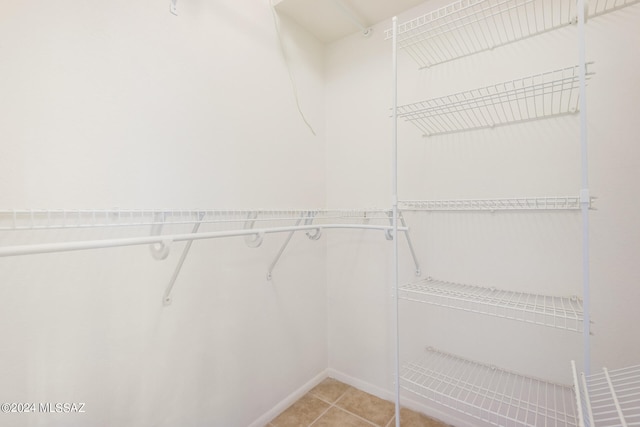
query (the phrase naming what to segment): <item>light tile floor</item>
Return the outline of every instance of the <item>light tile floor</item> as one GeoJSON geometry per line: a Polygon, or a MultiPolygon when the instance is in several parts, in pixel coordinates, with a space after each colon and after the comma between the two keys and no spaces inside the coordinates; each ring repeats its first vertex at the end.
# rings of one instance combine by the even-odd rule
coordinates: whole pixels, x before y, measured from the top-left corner
{"type": "MultiPolygon", "coordinates": [[[[395,427],[395,407],[393,403],[364,392],[332,378],[327,378],[270,422],[267,427],[395,427]]],[[[446,424],[402,407],[400,417],[402,427],[451,427],[446,424]]]]}

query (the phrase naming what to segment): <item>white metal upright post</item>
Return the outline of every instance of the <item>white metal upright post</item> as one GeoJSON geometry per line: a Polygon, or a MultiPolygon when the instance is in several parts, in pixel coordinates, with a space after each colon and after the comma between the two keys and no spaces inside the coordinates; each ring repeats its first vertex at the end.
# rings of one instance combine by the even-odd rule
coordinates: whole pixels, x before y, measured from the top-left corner
{"type": "Polygon", "coordinates": [[[585,7],[588,3],[584,0],[577,0],[578,23],[579,76],[580,96],[579,104],[580,110],[580,138],[581,160],[581,189],[580,194],[582,225],[582,248],[583,280],[583,310],[584,314],[583,341],[584,362],[583,370],[586,376],[590,375],[591,362],[590,357],[590,286],[589,263],[589,215],[590,197],[588,181],[588,161],[586,83],[586,48],[585,31],[586,11],[585,7]]]}
{"type": "Polygon", "coordinates": [[[394,389],[395,393],[395,411],[396,427],[400,427],[400,393],[399,338],[399,318],[398,295],[398,205],[397,178],[397,17],[393,17],[392,22],[392,132],[392,182],[391,189],[392,193],[393,233],[393,265],[392,270],[393,281],[392,285],[393,303],[393,315],[395,347],[394,349],[395,379],[394,389]]]}

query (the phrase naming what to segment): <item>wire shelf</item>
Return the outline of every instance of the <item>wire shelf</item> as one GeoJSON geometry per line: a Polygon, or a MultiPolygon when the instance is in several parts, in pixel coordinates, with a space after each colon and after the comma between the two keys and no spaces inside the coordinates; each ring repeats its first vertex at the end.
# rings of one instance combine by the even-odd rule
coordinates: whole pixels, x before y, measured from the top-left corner
{"type": "Polygon", "coordinates": [[[492,425],[513,427],[518,426],[577,426],[574,403],[574,394],[571,387],[520,375],[497,367],[467,360],[429,347],[419,361],[405,364],[401,370],[401,386],[414,393],[492,425]]]}
{"type": "MultiPolygon", "coordinates": [[[[576,0],[459,0],[448,5],[399,25],[397,35],[398,47],[405,50],[421,69],[507,44],[575,23],[577,19],[576,0]]],[[[638,2],[640,0],[591,0],[586,16],[595,17],[638,2]]],[[[385,31],[386,39],[392,38],[392,30],[385,31]]]]}
{"type": "MultiPolygon", "coordinates": [[[[578,111],[579,97],[579,66],[575,66],[530,76],[468,91],[397,107],[397,116],[413,124],[421,130],[425,136],[453,133],[472,129],[491,128],[495,126],[574,113],[578,111]]],[[[587,80],[592,74],[587,71],[587,80]]]]}
{"type": "Polygon", "coordinates": [[[583,331],[583,311],[582,300],[576,296],[570,297],[560,297],[510,291],[493,288],[453,283],[429,278],[420,281],[404,285],[399,288],[399,298],[444,307],[530,323],[545,326],[578,332],[583,331]]]}
{"type": "Polygon", "coordinates": [[[496,211],[500,210],[513,211],[536,210],[580,210],[581,206],[579,196],[555,196],[551,197],[506,198],[498,199],[465,199],[443,200],[408,200],[399,202],[399,209],[407,211],[411,210],[418,211],[496,211]]]}
{"type": "Polygon", "coordinates": [[[614,370],[609,370],[605,368],[599,373],[587,376],[581,374],[579,383],[574,363],[572,363],[574,374],[575,388],[578,392],[578,396],[583,412],[580,427],[589,427],[640,426],[640,365],[614,370]]]}
{"type": "Polygon", "coordinates": [[[98,210],[26,209],[25,210],[0,210],[0,231],[24,230],[63,229],[146,226],[153,226],[177,224],[215,224],[218,228],[229,229],[242,228],[248,221],[253,223],[286,224],[293,223],[302,217],[312,219],[315,224],[327,221],[342,223],[380,223],[389,224],[389,211],[376,209],[366,210],[195,210],[173,209],[129,210],[120,209],[98,210]]]}

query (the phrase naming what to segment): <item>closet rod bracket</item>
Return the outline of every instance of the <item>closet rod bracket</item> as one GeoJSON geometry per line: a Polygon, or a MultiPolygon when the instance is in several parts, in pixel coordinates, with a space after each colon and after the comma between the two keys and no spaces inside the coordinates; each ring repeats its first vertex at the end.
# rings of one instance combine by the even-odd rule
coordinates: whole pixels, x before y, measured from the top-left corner
{"type": "Polygon", "coordinates": [[[170,252],[173,241],[170,239],[166,239],[161,242],[157,243],[151,244],[150,249],[152,255],[155,260],[165,260],[168,256],[170,252]]]}
{"type": "MultiPolygon", "coordinates": [[[[316,229],[308,231],[305,233],[307,237],[311,240],[317,240],[321,237],[322,233],[322,232],[321,228],[316,228],[316,229]]],[[[311,225],[313,222],[314,218],[314,214],[310,212],[305,220],[304,224],[307,225],[311,225]]]]}
{"type": "MultiPolygon", "coordinates": [[[[251,248],[256,248],[261,246],[264,237],[264,233],[259,233],[246,236],[245,241],[246,245],[251,248]]],[[[256,220],[258,216],[258,212],[252,212],[248,214],[247,219],[244,226],[245,229],[250,229],[254,227],[256,220]]]]}
{"type": "MultiPolygon", "coordinates": [[[[170,252],[173,241],[170,239],[164,239],[160,242],[152,243],[149,247],[151,254],[154,259],[159,261],[164,260],[167,258],[170,252]]],[[[166,212],[158,212],[154,218],[154,222],[152,226],[150,235],[154,236],[161,235],[163,226],[166,221],[166,212]]]]}

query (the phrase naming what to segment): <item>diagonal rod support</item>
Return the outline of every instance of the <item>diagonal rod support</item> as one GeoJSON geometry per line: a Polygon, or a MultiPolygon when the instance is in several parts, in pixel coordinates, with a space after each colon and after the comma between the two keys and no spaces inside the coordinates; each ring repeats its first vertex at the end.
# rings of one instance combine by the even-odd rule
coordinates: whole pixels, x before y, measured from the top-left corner
{"type": "MultiPolygon", "coordinates": [[[[167,306],[171,304],[172,300],[171,293],[183,265],[187,257],[191,247],[193,240],[188,240],[183,250],[177,265],[171,278],[166,288],[163,298],[163,305],[167,306]]],[[[202,223],[199,222],[193,225],[192,234],[197,233],[202,223]]],[[[199,220],[202,220],[203,216],[202,213],[199,217],[199,220]]]]}
{"type": "Polygon", "coordinates": [[[406,228],[406,231],[404,232],[410,252],[412,256],[415,266],[415,272],[416,276],[421,276],[421,271],[417,257],[415,253],[407,226],[403,216],[400,211],[399,217],[402,227],[406,228]]]}
{"type": "MultiPolygon", "coordinates": [[[[272,276],[272,272],[283,253],[285,249],[288,245],[291,239],[295,233],[295,231],[291,231],[288,235],[280,249],[278,253],[270,265],[268,271],[267,276],[267,280],[271,282],[272,276]]],[[[301,222],[304,216],[297,220],[295,226],[298,226],[301,222]]]]}

